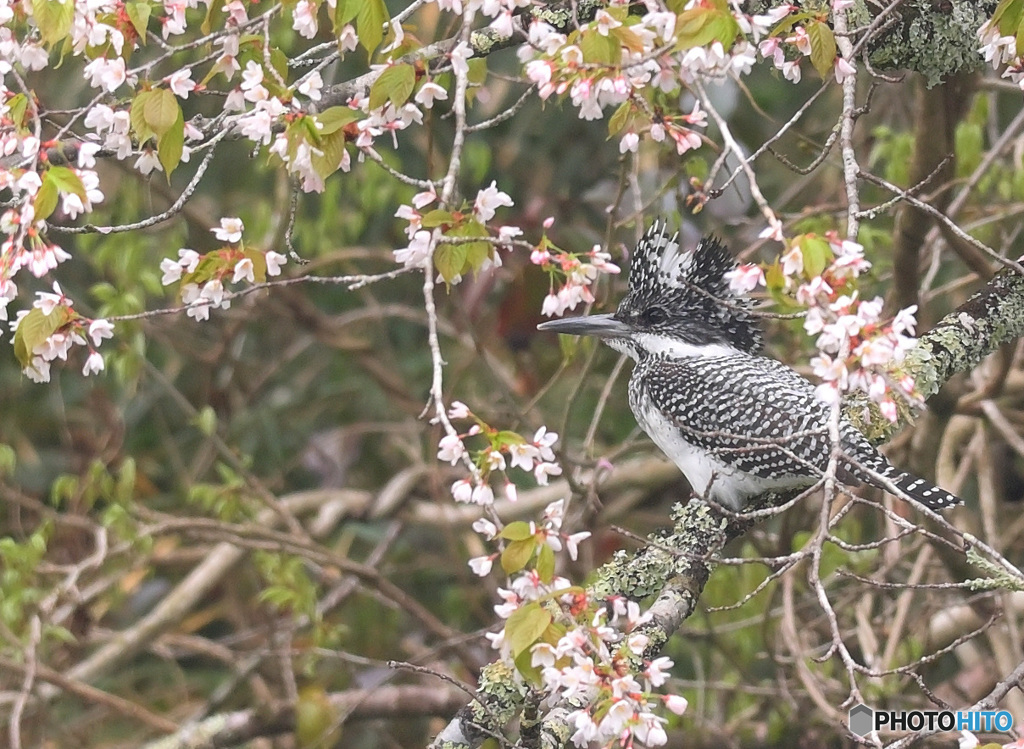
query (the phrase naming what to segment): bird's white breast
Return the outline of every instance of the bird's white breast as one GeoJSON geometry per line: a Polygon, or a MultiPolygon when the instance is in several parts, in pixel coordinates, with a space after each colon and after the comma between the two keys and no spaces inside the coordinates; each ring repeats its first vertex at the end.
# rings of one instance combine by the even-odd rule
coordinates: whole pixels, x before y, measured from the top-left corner
{"type": "Polygon", "coordinates": [[[793,479],[767,479],[743,472],[726,464],[710,453],[686,441],[680,428],[664,417],[651,403],[644,393],[634,412],[639,424],[664,453],[672,460],[686,477],[694,492],[703,497],[710,499],[735,511],[741,510],[749,497],[761,494],[767,491],[793,487],[793,479]]]}

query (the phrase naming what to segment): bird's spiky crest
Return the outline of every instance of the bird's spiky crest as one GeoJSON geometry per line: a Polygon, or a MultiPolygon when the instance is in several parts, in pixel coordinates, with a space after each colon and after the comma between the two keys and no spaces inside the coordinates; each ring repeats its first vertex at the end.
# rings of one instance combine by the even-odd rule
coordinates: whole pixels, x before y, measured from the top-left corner
{"type": "Polygon", "coordinates": [[[620,312],[639,311],[653,305],[662,306],[670,315],[705,326],[710,339],[717,339],[743,351],[755,354],[763,345],[762,334],[750,310],[752,300],[731,290],[726,274],[736,268],[736,262],[721,243],[714,237],[704,237],[692,251],[685,251],[680,246],[678,232],[669,235],[666,222],[656,219],[639,242],[632,258],[629,277],[629,293],[620,306],[620,312]]]}

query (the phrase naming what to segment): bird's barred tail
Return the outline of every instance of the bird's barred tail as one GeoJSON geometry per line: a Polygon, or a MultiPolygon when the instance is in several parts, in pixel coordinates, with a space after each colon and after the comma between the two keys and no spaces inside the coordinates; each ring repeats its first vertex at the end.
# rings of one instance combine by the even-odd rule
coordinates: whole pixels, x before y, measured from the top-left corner
{"type": "Polygon", "coordinates": [[[961,499],[955,495],[932,484],[925,480],[905,472],[895,472],[885,477],[900,491],[933,511],[940,511],[962,503],[961,499]]]}

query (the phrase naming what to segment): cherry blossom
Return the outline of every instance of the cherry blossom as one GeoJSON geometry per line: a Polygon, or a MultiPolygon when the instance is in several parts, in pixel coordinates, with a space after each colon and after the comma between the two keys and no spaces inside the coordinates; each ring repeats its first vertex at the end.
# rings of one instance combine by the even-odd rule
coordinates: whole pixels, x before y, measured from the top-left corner
{"type": "Polygon", "coordinates": [[[83,376],[101,372],[104,368],[104,361],[102,355],[97,351],[93,350],[87,358],[82,371],[83,376]]]}
{"type": "Polygon", "coordinates": [[[192,71],[187,68],[183,68],[170,75],[166,80],[170,89],[176,96],[187,99],[189,94],[196,89],[196,83],[191,79],[192,71]]]}
{"type": "Polygon", "coordinates": [[[726,278],[729,282],[730,290],[738,294],[744,294],[756,288],[765,284],[764,270],[759,266],[752,264],[744,264],[739,266],[735,269],[726,273],[726,278]]]}
{"type": "Polygon", "coordinates": [[[112,324],[106,319],[99,318],[91,321],[88,327],[88,334],[92,341],[94,346],[100,346],[103,339],[112,338],[114,329],[112,324]]]}
{"type": "Polygon", "coordinates": [[[490,573],[495,556],[481,556],[469,560],[468,563],[473,572],[480,577],[485,577],[490,573]]]}
{"type": "Polygon", "coordinates": [[[37,308],[45,315],[49,316],[59,306],[70,306],[70,302],[61,289],[58,282],[54,281],[52,287],[54,292],[37,292],[38,299],[35,301],[33,306],[37,308]]]}
{"type": "Polygon", "coordinates": [[[395,261],[407,267],[421,267],[431,256],[433,244],[432,232],[420,230],[415,232],[410,243],[407,247],[393,251],[395,261]]]}
{"type": "Polygon", "coordinates": [[[491,540],[497,535],[498,530],[495,524],[486,518],[478,518],[472,525],[473,530],[483,535],[486,540],[491,540]]]}
{"type": "Polygon", "coordinates": [[[422,85],[414,97],[415,101],[426,109],[431,109],[435,101],[443,101],[448,99],[448,93],[446,89],[432,81],[428,81],[422,85]]]}
{"type": "Polygon", "coordinates": [[[469,502],[472,496],[473,484],[471,480],[463,478],[453,483],[451,487],[451,492],[455,501],[463,503],[469,502]]]}
{"type": "Polygon", "coordinates": [[[210,230],[218,240],[231,243],[236,243],[241,240],[244,227],[243,223],[240,218],[234,217],[220,218],[220,226],[210,230]]]}
{"type": "Polygon", "coordinates": [[[468,44],[464,41],[460,41],[447,55],[451,61],[453,69],[457,75],[467,75],[469,70],[468,65],[468,60],[472,55],[472,51],[468,44]]]}
{"type": "Polygon", "coordinates": [[[490,221],[494,217],[496,209],[501,206],[510,207],[514,204],[509,195],[497,189],[495,181],[492,181],[491,185],[479,191],[474,202],[474,212],[481,222],[485,222],[490,221]]]}
{"type": "Polygon", "coordinates": [[[458,436],[452,435],[446,435],[441,438],[439,445],[438,459],[450,462],[451,465],[455,465],[462,457],[466,452],[465,447],[462,441],[458,436]]]}

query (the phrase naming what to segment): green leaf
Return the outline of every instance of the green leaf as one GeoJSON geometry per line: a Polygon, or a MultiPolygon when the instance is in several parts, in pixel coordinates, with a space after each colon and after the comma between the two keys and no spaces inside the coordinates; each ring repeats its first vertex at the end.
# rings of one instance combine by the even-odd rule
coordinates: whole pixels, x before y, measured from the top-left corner
{"type": "Polygon", "coordinates": [[[138,92],[132,101],[129,112],[131,126],[136,135],[137,139],[141,143],[147,140],[155,134],[148,124],[145,117],[144,112],[147,103],[153,96],[155,92],[151,89],[138,92]]]}
{"type": "Polygon", "coordinates": [[[481,85],[485,82],[487,75],[487,61],[486,57],[474,57],[467,61],[468,70],[467,75],[467,82],[472,85],[481,85]]]}
{"type": "Polygon", "coordinates": [[[1006,36],[1017,30],[1024,10],[1024,1],[1020,0],[1001,0],[994,12],[991,18],[991,23],[998,28],[1001,36],[1006,36]]]}
{"type": "Polygon", "coordinates": [[[44,626],[43,631],[44,636],[64,644],[74,644],[78,641],[73,633],[66,628],[58,625],[49,624],[44,626]]]}
{"type": "Polygon", "coordinates": [[[713,35],[713,39],[721,42],[726,52],[730,51],[741,31],[738,24],[733,16],[730,12],[719,12],[712,20],[710,27],[710,31],[713,35]]]}
{"type": "Polygon", "coordinates": [[[44,178],[52,181],[60,192],[74,194],[81,198],[83,201],[86,200],[86,191],[81,179],[78,174],[68,167],[58,166],[53,166],[48,169],[44,178]]]}
{"type": "Polygon", "coordinates": [[[441,209],[436,209],[430,211],[421,217],[421,225],[425,228],[435,228],[447,224],[453,223],[455,220],[454,216],[449,212],[441,209]]]}
{"type": "Polygon", "coordinates": [[[7,103],[8,109],[8,116],[19,129],[24,127],[24,122],[29,102],[27,97],[24,93],[19,93],[10,98],[7,103]]]}
{"type": "Polygon", "coordinates": [[[200,29],[204,35],[209,35],[214,28],[219,28],[225,15],[224,3],[214,2],[208,3],[206,14],[201,24],[200,29]]]}
{"type": "Polygon", "coordinates": [[[555,571],[555,557],[553,549],[546,543],[542,543],[539,550],[536,571],[542,583],[550,583],[553,579],[555,571]]]}
{"type": "Polygon", "coordinates": [[[372,54],[383,38],[384,31],[383,27],[390,19],[384,0],[348,0],[358,6],[356,17],[357,27],[357,34],[362,45],[366,49],[368,54],[372,54]]]}
{"type": "Polygon", "coordinates": [[[626,25],[610,29],[610,35],[614,36],[622,46],[634,53],[639,54],[643,53],[645,48],[644,43],[640,36],[626,25]]]}
{"type": "Polygon", "coordinates": [[[346,106],[335,106],[327,109],[315,115],[316,121],[320,125],[316,129],[321,136],[329,135],[343,128],[347,125],[361,118],[361,113],[346,106]]]}
{"type": "Polygon", "coordinates": [[[696,7],[681,13],[676,28],[676,49],[681,51],[696,47],[706,46],[716,41],[720,41],[726,51],[731,49],[740,30],[738,24],[730,13],[707,7],[696,7]]]}
{"type": "Polygon", "coordinates": [[[355,18],[359,11],[361,6],[361,0],[338,0],[337,6],[334,12],[334,29],[335,33],[340,33],[343,27],[355,18]]]}
{"type": "Polygon", "coordinates": [[[595,28],[583,30],[580,40],[580,47],[586,63],[601,65],[618,65],[622,59],[621,47],[618,41],[612,36],[604,36],[595,28]]]}
{"type": "Polygon", "coordinates": [[[968,176],[980,165],[985,149],[984,143],[985,139],[983,127],[980,123],[962,122],[956,126],[954,143],[956,157],[957,176],[968,176]]]}
{"type": "Polygon", "coordinates": [[[205,406],[195,416],[193,422],[203,435],[208,437],[215,433],[217,426],[217,417],[214,409],[210,406],[205,406]]]}
{"type": "Polygon", "coordinates": [[[784,291],[786,283],[786,278],[782,271],[781,264],[777,260],[770,265],[764,270],[766,287],[774,300],[777,302],[781,302],[784,296],[784,291]]]}
{"type": "Polygon", "coordinates": [[[522,521],[515,521],[508,524],[498,533],[498,537],[508,540],[514,541],[527,539],[533,536],[529,523],[522,521]]]}
{"type": "Polygon", "coordinates": [[[695,155],[687,159],[684,166],[686,176],[690,178],[695,178],[703,182],[706,180],[710,172],[710,168],[705,158],[695,155]]]}
{"type": "Polygon", "coordinates": [[[44,175],[40,188],[35,196],[34,211],[34,217],[36,221],[44,220],[50,216],[57,207],[59,196],[59,192],[57,187],[53,180],[49,179],[44,175]]]}
{"type": "Polygon", "coordinates": [[[436,249],[433,258],[435,266],[445,282],[450,284],[455,277],[464,273],[466,269],[467,249],[467,244],[439,244],[436,249]]]}
{"type": "Polygon", "coordinates": [[[411,64],[401,63],[389,67],[384,70],[371,87],[369,97],[369,106],[371,110],[382,107],[389,99],[397,109],[408,100],[415,86],[415,69],[411,64]]]}
{"type": "MultiPolygon", "coordinates": [[[[465,259],[462,273],[469,269],[478,270],[485,258],[489,257],[493,249],[489,242],[469,242],[459,245],[465,250],[465,259]]],[[[474,219],[470,219],[448,231],[448,236],[452,237],[469,238],[476,237],[483,238],[489,236],[486,228],[474,219]]]]}
{"type": "MultiPolygon", "coordinates": [[[[288,57],[284,51],[279,47],[271,47],[270,58],[271,64],[283,81],[287,81],[289,76],[288,57]]],[[[265,86],[272,86],[280,92],[280,85],[274,76],[265,76],[264,81],[265,86]]]]}
{"type": "Polygon", "coordinates": [[[255,283],[262,283],[266,281],[266,271],[267,269],[265,253],[259,250],[246,248],[242,251],[244,256],[252,262],[253,266],[253,274],[255,283]]]}
{"type": "Polygon", "coordinates": [[[289,145],[288,158],[295,158],[295,150],[300,143],[305,142],[312,143],[319,147],[322,140],[321,131],[319,130],[313,117],[305,116],[307,117],[300,117],[292,122],[286,129],[289,145]]]}
{"type": "Polygon", "coordinates": [[[55,507],[60,507],[65,505],[71,501],[79,491],[79,477],[68,474],[62,474],[55,479],[50,489],[50,502],[55,507]]]}
{"type": "Polygon", "coordinates": [[[533,536],[529,538],[511,542],[503,551],[501,555],[501,565],[503,570],[510,575],[525,568],[537,549],[538,540],[533,536]]]}
{"type": "Polygon", "coordinates": [[[552,615],[535,600],[519,608],[508,619],[505,626],[506,640],[509,644],[513,658],[529,649],[546,630],[552,620],[552,615]]]}
{"type": "Polygon", "coordinates": [[[495,438],[495,442],[501,445],[520,445],[525,443],[526,441],[519,433],[508,430],[503,430],[498,433],[495,438]]]}
{"type": "MultiPolygon", "coordinates": [[[[535,685],[540,685],[541,682],[542,672],[540,668],[532,665],[532,653],[528,651],[524,651],[517,656],[513,660],[516,669],[526,680],[535,685]]],[[[491,744],[483,743],[483,749],[497,749],[500,745],[491,738],[491,744]]]]}
{"type": "Polygon", "coordinates": [[[151,8],[149,2],[130,2],[125,4],[125,10],[129,19],[138,35],[141,44],[145,46],[148,24],[151,13],[151,8]]]}
{"type": "Polygon", "coordinates": [[[632,101],[627,100],[618,107],[609,120],[608,127],[609,138],[614,136],[625,128],[630,121],[633,109],[632,101]]]}
{"type": "Polygon", "coordinates": [[[800,244],[805,273],[810,277],[816,277],[821,274],[833,256],[830,244],[823,238],[813,235],[807,235],[801,239],[800,244]]]}
{"type": "Polygon", "coordinates": [[[169,182],[172,173],[180,163],[183,152],[184,140],[184,122],[180,106],[177,110],[177,118],[170,128],[158,137],[157,155],[169,182]]]}
{"type": "Polygon", "coordinates": [[[70,33],[74,17],[75,7],[73,0],[32,0],[32,11],[35,22],[39,29],[44,43],[50,45],[62,40],[70,33]]]}
{"type": "Polygon", "coordinates": [[[167,132],[182,118],[181,108],[174,94],[168,89],[153,89],[150,96],[144,101],[142,115],[146,124],[159,139],[167,132]]]}
{"type": "Polygon", "coordinates": [[[466,245],[467,251],[467,266],[474,271],[478,271],[485,261],[494,254],[494,248],[488,243],[482,242],[471,243],[466,245]]]}
{"type": "Polygon", "coordinates": [[[190,283],[201,285],[226,269],[227,265],[223,256],[219,253],[215,252],[211,252],[203,256],[196,267],[196,269],[190,273],[184,273],[180,281],[180,286],[183,287],[190,283]]]}
{"type": "Polygon", "coordinates": [[[314,168],[319,176],[324,179],[339,169],[345,152],[347,140],[344,132],[338,131],[321,138],[319,147],[322,154],[314,154],[313,159],[314,168]]]}
{"type": "Polygon", "coordinates": [[[805,11],[803,12],[793,13],[783,18],[776,26],[772,28],[768,35],[770,37],[777,37],[789,32],[793,27],[806,21],[815,20],[816,18],[815,14],[810,12],[805,11]]]}
{"type": "Polygon", "coordinates": [[[34,349],[41,344],[58,329],[77,317],[77,313],[67,306],[59,305],[47,316],[41,309],[34,307],[22,319],[14,336],[13,346],[15,355],[22,367],[28,367],[31,363],[34,349]]]}
{"type": "MultiPolygon", "coordinates": [[[[677,19],[675,34],[677,42],[676,47],[680,50],[688,49],[692,47],[703,46],[712,38],[707,31],[707,27],[712,19],[713,10],[705,7],[695,7],[683,12],[681,6],[677,12],[681,11],[677,19]]],[[[676,0],[680,6],[686,4],[680,0],[676,0]]],[[[669,7],[674,7],[671,2],[669,7]]]]}
{"type": "Polygon", "coordinates": [[[826,24],[819,21],[807,23],[806,29],[809,37],[811,49],[810,60],[820,75],[824,80],[833,68],[837,53],[836,41],[832,29],[826,24]]]}

